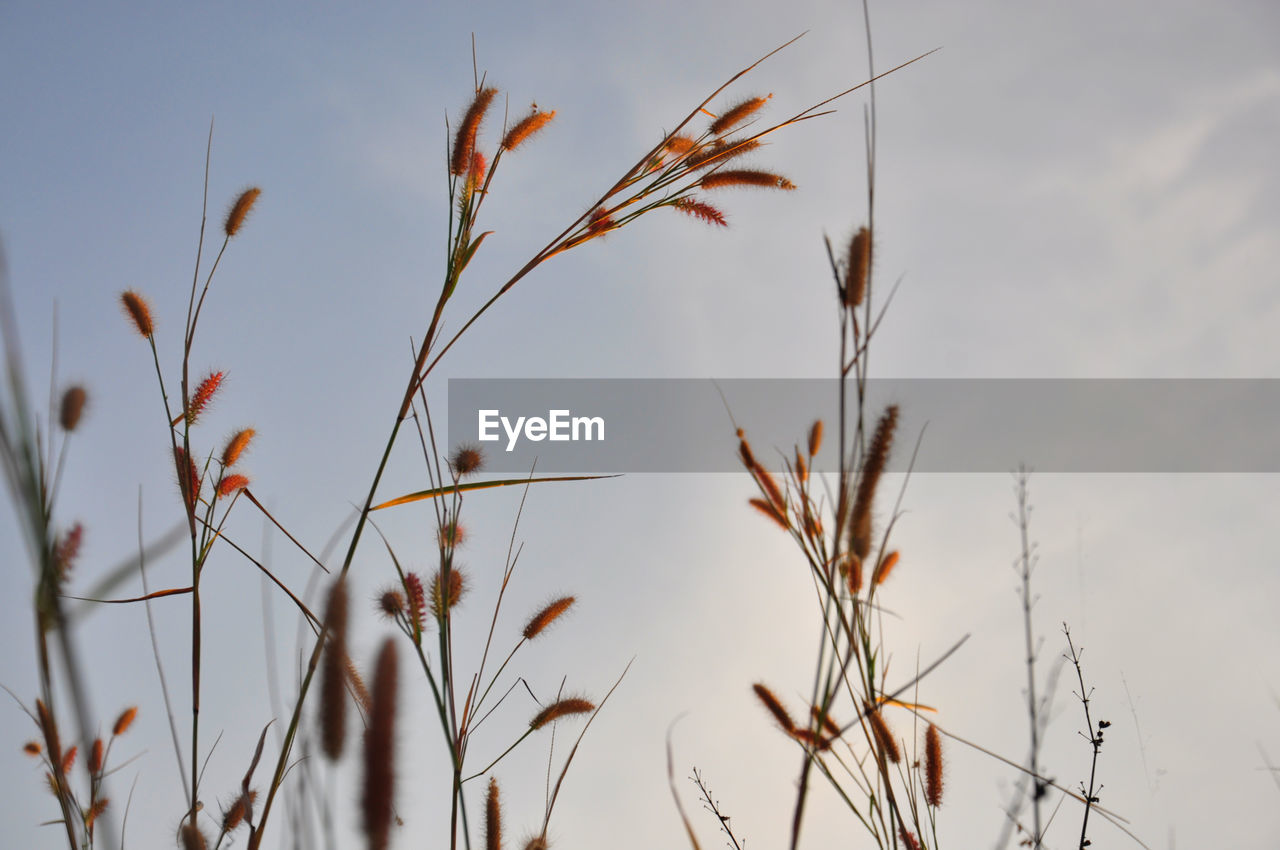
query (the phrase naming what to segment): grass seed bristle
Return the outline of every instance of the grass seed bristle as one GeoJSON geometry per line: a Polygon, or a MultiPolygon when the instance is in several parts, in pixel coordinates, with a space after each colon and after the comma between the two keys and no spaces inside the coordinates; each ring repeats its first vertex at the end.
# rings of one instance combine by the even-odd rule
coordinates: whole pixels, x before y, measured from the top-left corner
{"type": "Polygon", "coordinates": [[[563,717],[577,715],[591,712],[595,710],[595,704],[583,698],[571,697],[558,700],[539,711],[530,722],[530,728],[535,730],[563,717]]]}
{"type": "Polygon", "coordinates": [[[854,307],[860,305],[864,297],[869,276],[871,253],[871,234],[867,227],[861,227],[850,240],[847,253],[845,289],[847,306],[854,307]]]}
{"type": "Polygon", "coordinates": [[[683,197],[676,200],[672,205],[676,209],[690,216],[698,219],[706,223],[725,227],[728,223],[725,215],[717,208],[703,201],[688,197],[683,197]]]}
{"type": "Polygon", "coordinates": [[[936,726],[930,722],[926,732],[925,763],[925,797],[928,804],[936,809],[941,804],[943,792],[943,760],[940,734],[936,726]]]}
{"type": "Polygon", "coordinates": [[[346,582],[340,580],[333,585],[328,597],[325,619],[328,631],[328,637],[321,674],[319,706],[322,750],[331,760],[336,761],[341,757],[345,742],[347,696],[346,689],[348,598],[346,582]]]}
{"type": "Polygon", "coordinates": [[[225,477],[219,482],[217,490],[220,497],[225,498],[235,493],[248,487],[250,480],[246,475],[236,473],[225,477]]]}
{"type": "Polygon", "coordinates": [[[481,125],[497,93],[497,88],[487,87],[478,91],[460,123],[457,130],[452,151],[450,169],[451,173],[460,176],[466,172],[471,163],[477,137],[481,125]]]}
{"type": "Polygon", "coordinates": [[[430,607],[433,614],[438,620],[443,618],[444,614],[457,605],[466,594],[468,590],[468,585],[465,575],[457,566],[452,566],[449,571],[447,591],[444,587],[442,571],[437,571],[433,577],[430,607]]]}
{"type": "Polygon", "coordinates": [[[238,233],[261,193],[260,187],[252,187],[243,191],[234,202],[228,213],[224,223],[224,231],[228,239],[238,233]]]}
{"type": "Polygon", "coordinates": [[[761,683],[757,683],[752,686],[757,697],[778,723],[783,730],[789,734],[794,734],[797,728],[786,710],[778,699],[768,687],[761,683]]]}
{"type": "Polygon", "coordinates": [[[491,777],[488,785],[485,812],[485,850],[501,850],[502,841],[501,812],[499,788],[495,778],[491,777]]]}
{"type": "Polygon", "coordinates": [[[885,581],[899,560],[899,554],[896,550],[883,555],[879,561],[873,573],[873,584],[879,585],[885,581]]]}
{"type": "Polygon", "coordinates": [[[793,190],[796,186],[786,178],[768,171],[753,169],[739,169],[735,170],[719,170],[708,174],[701,179],[699,185],[705,189],[740,187],[774,188],[784,190],[793,190]]]}
{"type": "Polygon", "coordinates": [[[876,745],[890,763],[898,764],[901,760],[901,751],[892,733],[878,708],[872,710],[864,702],[864,709],[872,730],[876,745]]]}
{"type": "Polygon", "coordinates": [[[772,502],[766,499],[757,497],[753,497],[748,500],[750,505],[777,524],[783,531],[789,531],[790,527],[787,521],[778,511],[772,502]]]}
{"type": "Polygon", "coordinates": [[[860,558],[865,559],[870,550],[871,536],[871,511],[877,487],[891,451],[898,414],[898,406],[890,405],[881,416],[869,446],[860,477],[851,516],[850,533],[850,550],[860,558]]]}
{"type": "Polygon", "coordinates": [[[762,97],[758,96],[746,99],[725,110],[709,127],[709,132],[713,135],[719,136],[737,127],[765,105],[772,94],[762,97]]]}
{"type": "Polygon", "coordinates": [[[121,294],[121,301],[126,313],[141,336],[145,338],[151,338],[154,332],[154,324],[149,305],[143,297],[133,290],[128,290],[121,294]]]}
{"type": "Polygon", "coordinates": [[[101,738],[96,738],[91,748],[87,768],[91,777],[95,776],[101,772],[103,766],[104,750],[104,745],[101,738]]]}
{"type": "Polygon", "coordinates": [[[522,633],[525,640],[531,640],[535,638],[550,626],[574,604],[575,596],[565,596],[550,602],[530,618],[522,633]]]}
{"type": "Polygon", "coordinates": [[[484,456],[482,450],[473,444],[460,444],[449,457],[449,465],[454,476],[459,479],[477,472],[483,468],[484,462],[484,456]]]}
{"type": "Polygon", "coordinates": [[[509,151],[513,151],[534,135],[543,129],[555,116],[555,110],[547,111],[539,111],[535,108],[525,117],[519,121],[508,130],[501,143],[501,147],[509,151]]]}
{"type": "Polygon", "coordinates": [[[130,727],[136,718],[138,711],[137,706],[133,706],[126,709],[119,715],[114,724],[112,730],[112,736],[118,736],[123,735],[130,727]]]}
{"type": "Polygon", "coordinates": [[[383,850],[387,847],[393,811],[394,780],[395,730],[398,676],[397,650],[394,638],[386,638],[377,657],[372,695],[373,710],[370,714],[364,742],[364,777],[362,801],[363,826],[370,850],[383,850]]]}
{"type": "Polygon", "coordinates": [[[742,155],[759,147],[761,143],[757,140],[749,139],[733,142],[719,140],[694,151],[687,156],[683,164],[687,170],[693,170],[713,164],[719,164],[742,155]]]}
{"type": "Polygon", "coordinates": [[[823,436],[823,422],[819,419],[814,422],[809,432],[807,449],[810,457],[816,456],[820,450],[823,436]]]}
{"type": "Polygon", "coordinates": [[[245,428],[234,433],[228,440],[221,456],[221,462],[224,467],[229,467],[237,463],[246,450],[256,434],[255,428],[245,428]]]}

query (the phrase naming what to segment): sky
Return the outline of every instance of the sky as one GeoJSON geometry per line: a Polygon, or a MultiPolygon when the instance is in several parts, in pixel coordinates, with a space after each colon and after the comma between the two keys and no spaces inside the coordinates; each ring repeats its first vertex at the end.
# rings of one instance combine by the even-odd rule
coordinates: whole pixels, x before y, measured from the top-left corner
{"type": "MultiPolygon", "coordinates": [[[[458,120],[473,87],[472,55],[515,115],[534,102],[557,117],[538,139],[506,160],[483,214],[489,237],[459,290],[452,328],[718,85],[781,43],[805,35],[737,84],[737,95],[771,94],[768,116],[781,119],[865,79],[867,59],[860,7],[836,2],[529,3],[222,4],[218,6],[0,3],[0,226],[31,387],[48,387],[56,317],[57,386],[83,382],[92,402],[70,449],[56,520],[87,527],[74,590],[100,576],[181,518],[150,354],[116,306],[127,287],[151,299],[165,368],[174,375],[199,230],[206,144],[213,121],[208,210],[214,225],[241,189],[260,185],[262,199],[218,267],[192,364],[229,373],[219,401],[195,433],[211,452],[237,427],[258,429],[249,465],[255,495],[314,551],[323,549],[367,490],[440,281],[447,227],[446,122],[458,120]]],[[[1280,378],[1280,167],[1280,12],[1271,2],[872,4],[876,68],[942,49],[877,87],[876,281],[901,282],[870,355],[875,376],[939,378],[1280,378]]],[[[573,616],[520,656],[520,673],[540,697],[565,686],[598,698],[631,666],[578,752],[550,828],[554,846],[680,846],[684,836],[666,784],[666,740],[671,724],[678,784],[706,847],[722,843],[685,777],[696,766],[751,847],[782,845],[799,758],[750,694],[758,680],[797,704],[810,685],[818,622],[803,560],[748,504],[747,476],[630,474],[622,478],[532,490],[515,534],[524,547],[497,634],[512,641],[530,610],[564,592],[579,596],[573,616]]],[[[1273,848],[1280,837],[1280,788],[1264,765],[1280,763],[1280,579],[1271,532],[1280,522],[1280,491],[1274,474],[1044,474],[1031,478],[1040,668],[1047,675],[1065,648],[1063,621],[1083,655],[1095,713],[1113,722],[1099,762],[1103,799],[1149,847],[1273,848]]],[[[864,93],[839,100],[836,113],[781,131],[751,162],[786,174],[796,192],[724,195],[731,227],[717,231],[664,210],[548,263],[514,288],[441,362],[443,377],[811,378],[831,376],[838,353],[834,294],[821,238],[842,242],[866,219],[864,93]]],[[[920,686],[942,726],[1019,762],[1028,739],[1010,475],[912,475],[893,534],[903,559],[886,589],[885,640],[902,675],[969,635],[962,649],[920,686]]],[[[269,682],[291,689],[300,647],[294,615],[245,560],[224,549],[206,572],[204,728],[222,731],[202,786],[208,812],[232,794],[273,707],[269,682]]],[[[137,729],[122,741],[112,800],[130,795],[127,846],[167,846],[185,809],[142,609],[96,609],[78,626],[96,711],[106,725],[125,705],[142,705],[137,729]]],[[[991,758],[950,744],[942,846],[996,846],[1017,774],[991,758]]],[[[458,613],[459,645],[472,657],[483,641],[521,494],[497,490],[466,502],[472,593],[458,613]]],[[[0,817],[12,846],[57,846],[40,767],[20,751],[36,730],[12,700],[0,706],[0,817]]],[[[36,694],[30,569],[5,497],[0,542],[8,567],[0,572],[0,682],[29,704],[36,694]]],[[[443,843],[446,755],[429,721],[404,724],[397,846],[443,843]]],[[[1069,788],[1086,778],[1089,755],[1072,683],[1061,679],[1043,759],[1069,788]]],[[[514,836],[534,825],[543,802],[548,741],[538,740],[498,768],[514,836]]],[[[241,502],[228,533],[315,597],[308,561],[241,502]]],[[[162,660],[182,719],[190,624],[183,605],[155,605],[162,660]]],[[[434,550],[428,514],[406,507],[379,524],[410,566],[429,569],[434,550]]],[[[325,775],[337,846],[355,845],[359,771],[354,761],[325,775]]],[[[815,796],[806,845],[851,841],[858,828],[827,792],[815,796]]],[[[355,598],[371,600],[393,574],[384,551],[366,544],[354,568],[355,598]]],[[[404,443],[380,492],[392,496],[423,486],[421,457],[404,443]]],[[[476,752],[495,755],[533,706],[515,695],[476,752]]],[[[366,666],[390,628],[361,606],[351,654],[366,666]]],[[[1047,846],[1072,847],[1080,813],[1068,802],[1057,812],[1047,846]]],[[[181,554],[154,564],[155,585],[184,583],[181,554]]],[[[430,709],[418,680],[401,697],[407,718],[430,709]]],[[[1093,845],[1126,846],[1130,839],[1098,823],[1093,845]]],[[[427,390],[443,406],[443,379],[427,390]]]]}

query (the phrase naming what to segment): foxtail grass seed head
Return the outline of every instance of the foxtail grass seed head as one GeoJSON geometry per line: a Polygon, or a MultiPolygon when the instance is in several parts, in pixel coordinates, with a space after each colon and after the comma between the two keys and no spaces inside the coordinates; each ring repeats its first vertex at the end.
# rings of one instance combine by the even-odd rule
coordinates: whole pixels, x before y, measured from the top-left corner
{"type": "Polygon", "coordinates": [[[944,789],[943,772],[943,760],[940,734],[936,726],[930,722],[926,732],[925,763],[925,797],[928,804],[935,808],[940,806],[944,789]]]}
{"type": "Polygon", "coordinates": [[[833,738],[840,736],[840,728],[838,724],[834,722],[829,713],[823,713],[818,705],[811,706],[811,716],[818,724],[827,735],[833,738]]]}
{"type": "Polygon", "coordinates": [[[684,160],[683,165],[688,170],[694,170],[714,164],[720,164],[754,150],[760,146],[759,140],[748,140],[733,142],[720,140],[691,152],[684,160]]]}
{"type": "Polygon", "coordinates": [[[96,738],[91,748],[87,768],[91,778],[95,776],[101,772],[103,766],[104,748],[103,742],[101,738],[96,738]]]}
{"type": "Polygon", "coordinates": [[[347,660],[346,639],[348,612],[348,593],[345,580],[340,580],[333,585],[328,597],[325,618],[328,630],[328,637],[321,674],[320,703],[320,721],[322,750],[332,761],[338,761],[344,749],[346,724],[346,664],[347,660]]]}
{"type": "Polygon", "coordinates": [[[547,111],[540,111],[535,108],[528,115],[519,121],[508,130],[502,141],[501,146],[504,150],[512,151],[520,146],[531,137],[543,129],[555,117],[555,110],[547,111]]]}
{"type": "Polygon", "coordinates": [[[138,709],[135,705],[124,710],[118,717],[113,725],[112,732],[112,736],[119,736],[127,732],[137,716],[138,709]]]}
{"type": "Polygon", "coordinates": [[[784,531],[789,531],[790,527],[785,518],[779,513],[777,509],[771,501],[757,497],[753,497],[748,500],[750,505],[774,522],[784,531]]]}
{"type": "Polygon", "coordinates": [[[901,761],[901,751],[892,733],[878,708],[872,709],[864,702],[864,709],[871,727],[877,747],[889,762],[896,764],[901,761]]]}
{"type": "Polygon", "coordinates": [[[195,506],[198,500],[202,482],[199,476],[194,461],[180,445],[174,449],[175,461],[179,487],[180,491],[189,514],[194,515],[195,506]]]}
{"type": "Polygon", "coordinates": [[[183,850],[207,850],[208,845],[207,840],[203,833],[197,825],[187,820],[181,827],[180,834],[183,850]]]}
{"type": "Polygon", "coordinates": [[[154,332],[154,325],[149,305],[145,299],[133,290],[128,290],[121,294],[122,306],[140,335],[145,338],[151,338],[154,332]]]}
{"type": "Polygon", "coordinates": [[[43,751],[42,745],[37,740],[32,740],[25,743],[22,750],[29,756],[36,757],[40,755],[43,751]]]}
{"type": "Polygon", "coordinates": [[[212,372],[199,383],[188,404],[185,414],[175,419],[173,423],[175,426],[185,418],[188,425],[195,423],[200,415],[207,407],[219,389],[226,375],[225,371],[212,372]]]}
{"type": "Polygon", "coordinates": [[[226,498],[248,487],[250,481],[248,477],[242,474],[237,473],[226,476],[219,482],[217,490],[219,497],[226,498]]]}
{"type": "Polygon", "coordinates": [[[899,823],[899,833],[903,843],[908,850],[921,850],[921,845],[915,834],[909,831],[904,824],[899,823]]]}
{"type": "Polygon", "coordinates": [[[524,850],[549,850],[549,844],[545,836],[533,836],[524,844],[524,850]]]}
{"type": "Polygon", "coordinates": [[[886,465],[891,450],[898,417],[898,406],[890,405],[881,416],[870,443],[861,473],[851,516],[850,537],[850,550],[860,558],[865,559],[870,551],[871,535],[871,511],[877,486],[886,465]]]}
{"type": "Polygon", "coordinates": [[[68,577],[82,546],[84,532],[82,524],[78,522],[60,538],[55,546],[53,556],[54,566],[60,581],[65,581],[68,577]]]}
{"type": "Polygon", "coordinates": [[[772,94],[761,97],[754,97],[743,100],[723,112],[710,126],[709,130],[712,135],[718,136],[733,130],[739,126],[763,107],[772,94]]]}
{"type": "Polygon", "coordinates": [[[92,835],[93,825],[106,809],[109,803],[109,799],[104,797],[99,797],[93,804],[85,815],[85,826],[90,832],[90,837],[92,840],[92,835]]]}
{"type": "Polygon", "coordinates": [[[736,170],[717,170],[706,175],[698,182],[701,187],[708,190],[719,188],[743,187],[774,188],[784,190],[792,190],[796,187],[791,181],[780,175],[761,170],[749,169],[740,169],[736,170]]]}
{"type": "Polygon", "coordinates": [[[873,583],[879,585],[885,581],[899,560],[899,553],[895,550],[886,554],[881,557],[873,574],[873,583]]]}
{"type": "Polygon", "coordinates": [[[588,219],[587,230],[588,235],[597,235],[613,228],[615,223],[609,211],[602,207],[597,207],[590,215],[588,219]]]}
{"type": "Polygon", "coordinates": [[[463,572],[454,564],[448,571],[447,589],[442,570],[435,573],[432,584],[432,596],[430,604],[431,610],[437,620],[443,619],[445,614],[459,603],[468,590],[467,580],[463,572]]]}
{"type": "Polygon", "coordinates": [[[443,548],[455,549],[463,545],[467,537],[466,528],[455,519],[448,520],[442,525],[437,528],[437,538],[439,546],[443,548]]]}
{"type": "Polygon", "coordinates": [[[678,211],[709,224],[724,227],[728,226],[726,216],[720,210],[708,203],[689,197],[683,197],[676,200],[672,205],[678,211]]]}
{"type": "Polygon", "coordinates": [[[794,734],[796,726],[786,710],[776,696],[768,687],[761,683],[757,683],[752,686],[756,696],[773,717],[782,729],[789,734],[794,734]]]}
{"type": "Polygon", "coordinates": [[[261,193],[260,187],[252,187],[243,191],[232,204],[224,223],[224,231],[227,238],[231,238],[239,232],[261,193]]]}
{"type": "Polygon", "coordinates": [[[230,467],[236,464],[247,449],[256,434],[255,428],[245,428],[234,433],[228,440],[221,456],[221,462],[224,467],[230,467]]]}
{"type": "Polygon", "coordinates": [[[59,424],[65,432],[73,432],[78,425],[83,415],[87,401],[87,392],[83,386],[76,385],[68,388],[62,395],[59,414],[59,424]]]}
{"type": "Polygon", "coordinates": [[[48,751],[50,763],[55,765],[61,762],[62,754],[58,729],[54,718],[43,701],[37,698],[35,702],[38,724],[43,734],[48,751]]]}
{"type": "Polygon", "coordinates": [[[846,551],[841,557],[839,565],[839,572],[845,580],[851,596],[857,596],[861,589],[863,577],[862,561],[857,555],[846,551]]]}
{"type": "Polygon", "coordinates": [[[377,601],[377,609],[383,616],[393,619],[405,613],[406,603],[405,595],[398,588],[389,588],[380,592],[377,601]]]}
{"type": "Polygon", "coordinates": [[[819,419],[814,422],[809,432],[807,449],[810,457],[816,456],[820,450],[823,436],[823,422],[819,419]]]}
{"type": "Polygon", "coordinates": [[[223,811],[222,830],[226,834],[234,831],[243,823],[252,819],[253,804],[256,800],[257,792],[253,790],[242,790],[228,807],[223,811]]]}
{"type": "Polygon", "coordinates": [[[482,450],[474,444],[461,444],[454,450],[449,459],[449,465],[454,476],[460,479],[478,472],[484,467],[484,456],[482,450]]]}
{"type": "Polygon", "coordinates": [[[450,172],[455,175],[463,175],[471,163],[477,137],[484,118],[497,93],[497,88],[487,87],[478,91],[459,124],[455,137],[451,157],[450,172]]]}
{"type": "Polygon", "coordinates": [[[405,574],[405,588],[408,601],[410,621],[419,632],[425,627],[425,613],[427,609],[425,591],[421,579],[415,572],[405,574]]]}
{"type": "Polygon", "coordinates": [[[678,155],[682,155],[694,149],[696,143],[691,137],[683,135],[671,135],[663,142],[663,152],[678,155]]]}
{"type": "Polygon", "coordinates": [[[565,596],[554,600],[546,605],[530,618],[523,630],[523,637],[527,640],[532,640],[544,631],[569,610],[575,601],[575,596],[565,596]]]}
{"type": "Polygon", "coordinates": [[[844,288],[846,305],[851,308],[860,305],[864,298],[869,277],[871,254],[871,235],[868,228],[862,226],[851,239],[847,250],[845,287],[844,288]]]}
{"type": "Polygon", "coordinates": [[[60,772],[64,777],[68,775],[74,765],[78,752],[78,746],[73,745],[65,752],[59,766],[60,772]]]}
{"type": "Polygon", "coordinates": [[[787,516],[788,508],[781,489],[773,475],[761,466],[757,465],[753,470],[761,488],[780,516],[787,516]]]}
{"type": "Polygon", "coordinates": [[[559,700],[547,706],[537,713],[530,723],[530,728],[536,730],[560,718],[588,713],[595,711],[595,705],[587,699],[576,697],[572,697],[559,700]]]}
{"type": "Polygon", "coordinates": [[[485,811],[485,850],[501,850],[502,843],[501,812],[499,788],[495,778],[491,777],[488,786],[485,811]]]}
{"type": "Polygon", "coordinates": [[[363,826],[370,850],[383,850],[387,847],[393,811],[394,788],[395,724],[396,718],[398,673],[396,644],[393,638],[387,638],[383,644],[376,661],[372,698],[373,709],[370,713],[364,743],[364,779],[362,801],[363,826]]]}
{"type": "Polygon", "coordinates": [[[796,482],[801,485],[807,483],[809,469],[804,455],[797,446],[795,457],[794,473],[796,482]]]}

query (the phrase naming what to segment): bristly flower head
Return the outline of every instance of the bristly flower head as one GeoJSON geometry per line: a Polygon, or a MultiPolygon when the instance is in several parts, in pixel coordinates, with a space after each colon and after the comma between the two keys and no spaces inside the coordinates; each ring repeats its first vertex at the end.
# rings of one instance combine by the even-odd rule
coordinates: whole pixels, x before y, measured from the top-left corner
{"type": "Polygon", "coordinates": [[[530,618],[522,633],[526,640],[532,640],[540,634],[566,612],[575,602],[575,596],[564,596],[549,603],[530,618]]]}
{"type": "Polygon", "coordinates": [[[712,135],[722,135],[739,126],[757,111],[763,107],[772,94],[762,97],[752,97],[738,103],[723,112],[710,126],[709,130],[712,135]]]}
{"type": "Polygon", "coordinates": [[[118,736],[123,735],[130,728],[136,717],[139,710],[135,705],[126,709],[119,715],[114,724],[112,730],[112,736],[118,736]]]}
{"type": "Polygon", "coordinates": [[[925,761],[925,795],[927,803],[932,807],[937,808],[941,803],[944,785],[943,776],[943,761],[940,735],[936,726],[930,722],[926,734],[925,761]]]}
{"type": "Polygon", "coordinates": [[[867,227],[860,227],[851,239],[847,250],[844,292],[846,306],[853,307],[859,306],[864,299],[869,276],[871,257],[871,234],[867,227]]]}
{"type": "Polygon", "coordinates": [[[474,444],[460,444],[454,451],[449,459],[449,465],[455,477],[460,479],[480,471],[484,464],[484,456],[482,450],[474,444]]]}
{"type": "Polygon", "coordinates": [[[221,456],[221,462],[224,467],[231,467],[238,461],[249,445],[256,433],[254,428],[246,428],[238,431],[229,438],[221,456]]]}
{"type": "Polygon", "coordinates": [[[751,169],[739,170],[717,170],[706,175],[700,182],[701,187],[705,189],[736,187],[747,187],[774,188],[784,190],[792,190],[796,187],[791,181],[779,175],[767,171],[751,169]]]}
{"type": "Polygon", "coordinates": [[[134,290],[128,290],[121,294],[121,304],[140,335],[149,339],[154,333],[154,324],[149,306],[145,299],[134,290]]]}
{"type": "Polygon", "coordinates": [[[445,613],[457,605],[466,594],[468,589],[466,577],[457,566],[453,565],[448,572],[448,580],[446,589],[442,571],[437,571],[433,577],[430,609],[437,620],[443,619],[445,613]]]}
{"type": "Polygon", "coordinates": [[[717,208],[705,202],[688,197],[683,197],[676,200],[672,205],[676,209],[684,213],[707,223],[724,227],[728,225],[725,215],[717,208]]]}
{"type": "Polygon", "coordinates": [[[501,143],[502,148],[510,151],[514,150],[547,125],[555,117],[555,110],[547,111],[538,111],[535,106],[527,116],[519,121],[508,130],[501,143]]]}
{"type": "Polygon", "coordinates": [[[458,127],[451,155],[450,170],[453,175],[465,174],[471,164],[477,136],[484,118],[497,92],[497,88],[487,87],[478,91],[458,127]]]}
{"type": "Polygon", "coordinates": [[[563,717],[587,713],[594,711],[596,706],[588,700],[576,697],[571,697],[558,700],[542,709],[530,722],[530,728],[536,730],[551,722],[563,717]]]}
{"type": "Polygon", "coordinates": [[[219,389],[226,375],[224,371],[211,373],[200,382],[192,396],[185,413],[174,420],[171,424],[175,426],[185,418],[188,425],[194,424],[219,389]]]}
{"type": "Polygon", "coordinates": [[[248,487],[250,481],[246,475],[236,473],[226,476],[219,482],[217,490],[220,497],[225,498],[248,487]]]}
{"type": "Polygon", "coordinates": [[[260,187],[252,187],[243,191],[236,199],[228,212],[224,225],[224,231],[227,238],[231,238],[238,233],[261,193],[260,187]]]}

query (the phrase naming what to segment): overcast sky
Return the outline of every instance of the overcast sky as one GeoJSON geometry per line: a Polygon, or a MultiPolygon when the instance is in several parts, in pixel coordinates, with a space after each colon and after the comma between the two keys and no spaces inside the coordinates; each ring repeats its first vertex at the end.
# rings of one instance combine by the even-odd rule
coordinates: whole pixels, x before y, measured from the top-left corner
{"type": "MultiPolygon", "coordinates": [[[[834,2],[478,3],[282,4],[53,4],[10,1],[0,5],[0,223],[32,386],[47,386],[55,302],[60,382],[83,381],[93,397],[84,432],[72,445],[57,521],[84,520],[88,539],[73,585],[80,591],[135,548],[140,484],[144,535],[157,536],[181,517],[150,354],[117,310],[119,292],[133,287],[152,299],[167,376],[174,381],[198,232],[206,138],[215,120],[208,196],[214,222],[246,185],[262,186],[260,204],[222,261],[195,345],[194,367],[228,371],[226,388],[194,439],[210,452],[236,427],[259,429],[249,464],[255,493],[304,542],[319,551],[363,496],[403,389],[411,338],[421,339],[444,266],[446,119],[457,120],[472,88],[471,33],[480,67],[518,115],[533,101],[558,115],[538,140],[505,161],[483,214],[490,236],[459,292],[452,328],[714,88],[776,45],[808,33],[738,84],[739,95],[772,93],[769,116],[780,119],[864,79],[867,61],[859,7],[834,2]]],[[[1280,12],[1272,2],[878,4],[872,10],[877,68],[943,48],[878,87],[877,281],[903,281],[872,352],[872,373],[887,377],[1280,377],[1280,167],[1280,12]]],[[[578,594],[581,608],[519,667],[541,697],[560,684],[599,697],[634,657],[630,671],[580,750],[551,827],[556,846],[679,847],[683,836],[665,784],[664,737],[674,718],[678,777],[696,764],[751,847],[782,845],[799,757],[750,696],[760,679],[797,704],[809,687],[817,627],[810,582],[789,543],[748,508],[746,476],[635,476],[531,492],[518,535],[525,545],[500,639],[512,639],[528,611],[562,591],[578,594]]],[[[1152,847],[1274,848],[1280,838],[1280,793],[1260,750],[1280,764],[1280,581],[1272,530],[1280,524],[1280,491],[1272,475],[1044,475],[1032,479],[1043,670],[1061,654],[1063,620],[1084,650],[1097,714],[1113,722],[1100,763],[1104,802],[1152,847]]],[[[787,174],[798,192],[723,196],[731,227],[717,232],[665,210],[549,263],[521,283],[450,353],[429,392],[443,405],[445,377],[829,377],[838,352],[834,302],[821,236],[843,240],[866,218],[862,94],[841,100],[838,113],[780,132],[751,163],[787,174]]],[[[920,690],[943,726],[1019,761],[1026,739],[1011,479],[1001,474],[912,477],[895,534],[903,559],[886,591],[886,636],[901,676],[969,634],[971,638],[920,690]]],[[[96,708],[105,724],[128,703],[144,711],[118,755],[140,756],[112,779],[117,818],[136,776],[128,845],[167,846],[184,808],[142,610],[123,606],[96,612],[82,626],[96,708]]],[[[205,729],[225,731],[205,773],[206,810],[236,787],[270,707],[260,576],[227,549],[205,573],[205,729]]],[[[57,815],[38,768],[20,749],[35,729],[13,703],[0,707],[0,820],[12,846],[56,846],[62,835],[38,824],[57,815]]],[[[939,832],[945,846],[994,846],[1015,773],[953,745],[939,832]]],[[[402,704],[424,718],[403,746],[400,847],[443,842],[446,761],[420,686],[402,704]]],[[[469,499],[471,597],[459,614],[460,647],[482,642],[519,495],[505,491],[469,499]]],[[[0,681],[29,703],[36,693],[28,569],[9,511],[4,512],[0,681]]],[[[1044,758],[1067,787],[1088,777],[1081,713],[1061,682],[1044,758]]],[[[499,769],[516,835],[541,811],[545,740],[499,769]]],[[[308,563],[241,503],[230,532],[299,589],[309,582],[308,563]]],[[[189,610],[181,603],[155,606],[167,670],[183,727],[189,610]]],[[[425,512],[405,507],[382,526],[412,567],[430,569],[433,543],[425,512]]],[[[858,828],[826,792],[814,800],[809,847],[849,841],[858,828]]],[[[269,594],[286,699],[298,645],[290,609],[269,594]]],[[[366,545],[354,571],[358,597],[367,599],[394,574],[383,551],[366,545]]],[[[422,486],[421,461],[407,442],[382,488],[387,497],[422,486]]],[[[353,656],[366,665],[387,628],[362,606],[353,656]]],[[[329,793],[342,813],[359,794],[356,768],[338,770],[329,793]]],[[[1051,846],[1071,847],[1080,812],[1069,802],[1057,813],[1051,846]]],[[[155,566],[157,585],[185,584],[181,556],[155,566]]],[[[1098,823],[1093,846],[1126,846],[1122,835],[1098,823]]],[[[719,846],[714,819],[696,817],[706,846],[719,846]]],[[[499,734],[476,744],[477,760],[506,743],[499,734]]],[[[338,845],[355,844],[354,826],[339,821],[338,845]]],[[[531,713],[512,697],[510,729],[531,713]]]]}

